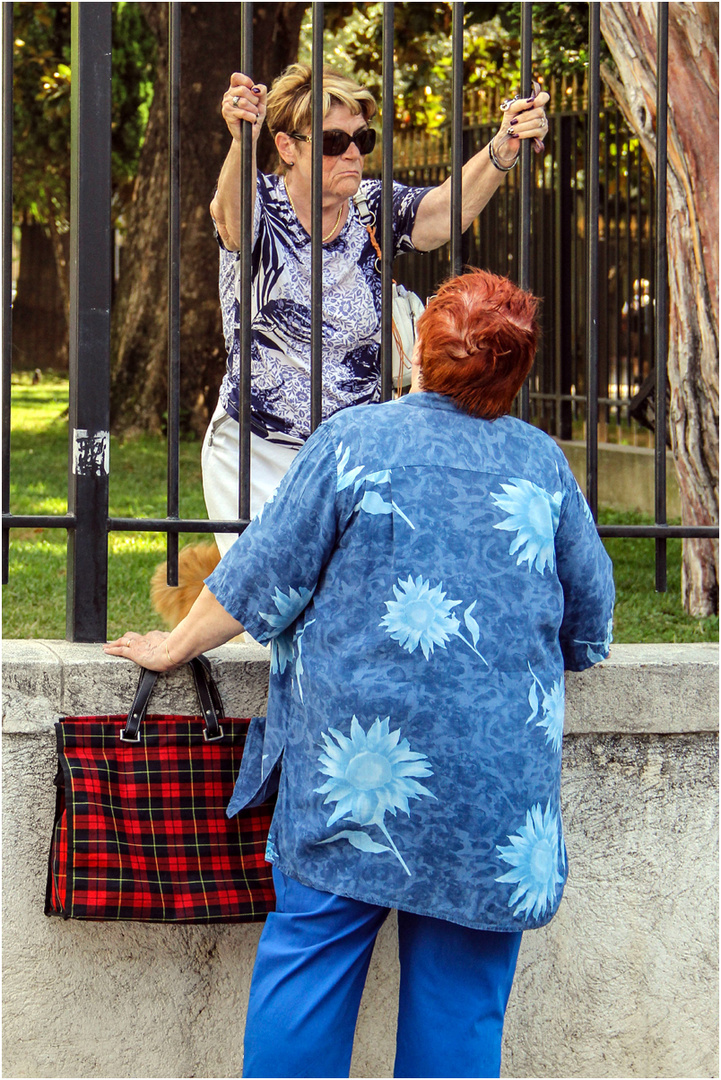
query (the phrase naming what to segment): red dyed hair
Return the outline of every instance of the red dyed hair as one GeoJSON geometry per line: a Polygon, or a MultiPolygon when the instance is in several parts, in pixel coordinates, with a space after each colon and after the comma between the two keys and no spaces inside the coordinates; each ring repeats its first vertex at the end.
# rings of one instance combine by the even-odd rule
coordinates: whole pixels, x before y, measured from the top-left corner
{"type": "Polygon", "coordinates": [[[444,282],[416,324],[421,361],[422,390],[448,395],[463,410],[477,417],[494,419],[510,412],[512,402],[527,377],[534,359],[539,333],[537,318],[538,300],[507,279],[479,269],[470,269],[467,273],[444,282]]]}

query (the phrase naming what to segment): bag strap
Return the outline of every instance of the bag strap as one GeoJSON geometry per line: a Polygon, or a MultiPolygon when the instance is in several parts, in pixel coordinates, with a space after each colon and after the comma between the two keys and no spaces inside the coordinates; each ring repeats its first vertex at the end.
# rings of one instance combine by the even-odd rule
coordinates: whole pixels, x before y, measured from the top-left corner
{"type": "Polygon", "coordinates": [[[370,209],[364,193],[359,189],[357,193],[353,196],[353,200],[358,210],[361,222],[368,233],[373,247],[376,252],[377,258],[377,264],[376,269],[380,272],[382,257],[382,252],[375,233],[375,216],[370,209]]]}
{"type": "MultiPolygon", "coordinates": [[[[210,663],[205,655],[201,654],[190,662],[201,713],[205,722],[203,734],[206,741],[215,741],[223,737],[223,730],[218,721],[223,717],[222,701],[213,677],[210,663]]],[[[155,687],[159,673],[142,667],[133,702],[124,727],[120,733],[121,741],[140,743],[140,726],[146,715],[150,697],[155,687]]]]}

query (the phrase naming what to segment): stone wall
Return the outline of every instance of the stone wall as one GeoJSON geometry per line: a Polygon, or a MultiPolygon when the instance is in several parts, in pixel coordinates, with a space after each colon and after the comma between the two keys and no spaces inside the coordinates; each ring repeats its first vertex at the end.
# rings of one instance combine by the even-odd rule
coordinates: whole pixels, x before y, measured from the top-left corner
{"type": "MultiPolygon", "coordinates": [[[[714,646],[614,646],[610,660],[587,673],[568,675],[563,797],[570,875],[560,912],[547,928],[525,934],[507,1017],[503,1075],[519,1077],[705,1077],[717,1076],[717,805],[718,653],[714,646]]],[[[4,1077],[237,1077],[242,1069],[242,1028],[259,926],[191,927],[63,922],[43,916],[46,863],[54,805],[55,753],[53,723],[60,714],[121,712],[130,705],[137,671],[126,661],[105,657],[98,646],[33,641],[4,643],[3,855],[4,1077]]],[[[393,916],[379,935],[358,1022],[352,1077],[389,1077],[392,1071],[397,972],[393,916]]],[[[256,645],[229,645],[210,653],[229,716],[263,713],[267,680],[267,652],[256,645]]],[[[161,678],[153,711],[195,712],[189,674],[184,670],[161,678]]]]}

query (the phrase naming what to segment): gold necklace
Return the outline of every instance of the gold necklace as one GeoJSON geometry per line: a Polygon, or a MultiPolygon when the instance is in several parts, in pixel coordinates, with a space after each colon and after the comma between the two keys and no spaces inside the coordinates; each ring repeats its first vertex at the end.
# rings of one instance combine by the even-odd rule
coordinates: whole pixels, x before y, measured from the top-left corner
{"type": "MultiPolygon", "coordinates": [[[[335,232],[339,224],[344,204],[341,202],[336,219],[332,228],[328,234],[324,237],[322,237],[322,243],[326,243],[335,232]]],[[[299,216],[289,190],[286,177],[284,175],[284,184],[287,196],[295,216],[299,219],[299,216]]]]}

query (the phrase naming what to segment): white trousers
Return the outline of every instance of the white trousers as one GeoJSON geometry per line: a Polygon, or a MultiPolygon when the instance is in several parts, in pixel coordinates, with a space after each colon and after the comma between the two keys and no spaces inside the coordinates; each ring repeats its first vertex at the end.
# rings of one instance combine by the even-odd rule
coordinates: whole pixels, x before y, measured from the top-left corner
{"type": "MultiPolygon", "coordinates": [[[[239,466],[239,424],[218,404],[205,435],[202,451],[202,472],[204,496],[208,515],[211,520],[238,520],[239,466]]],[[[276,490],[295,457],[300,446],[273,443],[250,433],[250,513],[251,519],[276,490]]],[[[236,533],[216,533],[215,539],[222,557],[237,539],[236,533]]]]}

